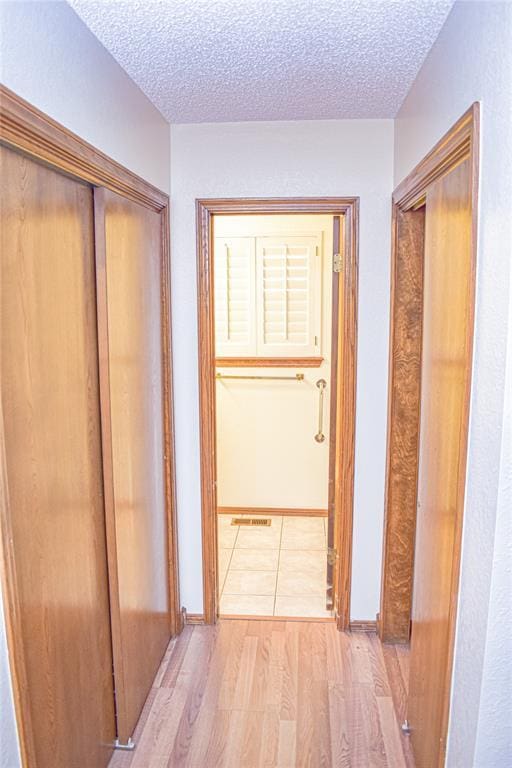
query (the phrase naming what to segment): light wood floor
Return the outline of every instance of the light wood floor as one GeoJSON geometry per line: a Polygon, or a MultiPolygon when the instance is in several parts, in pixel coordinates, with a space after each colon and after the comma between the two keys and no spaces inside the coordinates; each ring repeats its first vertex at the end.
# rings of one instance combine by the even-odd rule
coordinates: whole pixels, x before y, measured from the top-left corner
{"type": "Polygon", "coordinates": [[[110,768],[206,768],[313,767],[360,768],[413,766],[407,738],[401,735],[399,724],[403,720],[408,674],[408,650],[400,646],[382,646],[375,635],[362,633],[338,633],[333,622],[257,620],[225,620],[215,627],[187,626],[180,637],[171,644],[157,677],[135,734],[137,749],[131,753],[115,753],[110,768]]]}

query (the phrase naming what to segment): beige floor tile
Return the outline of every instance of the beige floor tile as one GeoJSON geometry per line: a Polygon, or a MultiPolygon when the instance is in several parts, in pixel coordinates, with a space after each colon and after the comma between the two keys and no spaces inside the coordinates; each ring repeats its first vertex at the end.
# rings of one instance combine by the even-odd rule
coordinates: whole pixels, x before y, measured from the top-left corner
{"type": "Polygon", "coordinates": [[[296,573],[279,571],[277,583],[277,596],[323,596],[326,589],[326,573],[312,575],[299,571],[294,572],[296,573]]]}
{"type": "Polygon", "coordinates": [[[239,614],[244,615],[272,616],[274,607],[274,596],[236,595],[228,595],[224,594],[221,598],[220,603],[220,611],[221,615],[235,615],[239,614]]]}
{"type": "Polygon", "coordinates": [[[314,577],[319,576],[325,576],[326,572],[327,554],[326,549],[314,550],[286,550],[282,549],[280,553],[279,562],[279,570],[284,572],[299,573],[307,574],[314,577]]]}
{"type": "Polygon", "coordinates": [[[268,571],[277,570],[279,557],[279,549],[234,549],[230,566],[231,570],[249,570],[268,571]]]}
{"type": "Polygon", "coordinates": [[[275,602],[276,615],[300,617],[325,617],[330,615],[325,609],[326,561],[326,519],[314,517],[289,517],[271,516],[272,523],[271,527],[255,527],[231,526],[232,515],[224,515],[218,517],[219,543],[219,581],[221,593],[220,612],[226,615],[273,615],[275,602]]]}
{"type": "MultiPolygon", "coordinates": [[[[298,550],[324,550],[326,546],[325,536],[323,530],[302,530],[299,528],[291,526],[285,527],[283,529],[281,544],[281,549],[298,550]]],[[[236,546],[239,546],[238,541],[236,546]]]]}
{"type": "Polygon", "coordinates": [[[325,534],[324,518],[318,517],[285,517],[283,524],[283,531],[294,530],[305,532],[316,532],[325,534]]]}
{"type": "MultiPolygon", "coordinates": [[[[233,518],[233,515],[217,515],[217,522],[219,529],[227,529],[232,527],[231,523],[233,518]]],[[[235,527],[237,526],[232,526],[235,527]]]]}
{"type": "Polygon", "coordinates": [[[219,567],[219,585],[220,591],[222,591],[225,579],[232,556],[233,550],[222,548],[218,550],[219,554],[219,559],[218,563],[219,567]]]}
{"type": "Polygon", "coordinates": [[[228,568],[233,552],[233,548],[219,548],[218,552],[219,556],[219,566],[228,568]]]}
{"type": "Polygon", "coordinates": [[[241,527],[236,542],[236,549],[279,549],[281,538],[281,523],[268,527],[256,528],[247,528],[241,527]]]}
{"type": "Polygon", "coordinates": [[[277,596],[275,603],[275,610],[274,612],[276,616],[299,617],[313,617],[322,618],[331,616],[331,612],[325,610],[325,596],[303,597],[277,596]]]}
{"type": "Polygon", "coordinates": [[[250,595],[275,595],[277,571],[234,571],[230,569],[228,573],[225,581],[223,594],[250,595]]]}
{"type": "Polygon", "coordinates": [[[231,526],[231,517],[227,516],[218,516],[218,544],[219,548],[232,548],[236,541],[239,529],[239,526],[231,526]]]}

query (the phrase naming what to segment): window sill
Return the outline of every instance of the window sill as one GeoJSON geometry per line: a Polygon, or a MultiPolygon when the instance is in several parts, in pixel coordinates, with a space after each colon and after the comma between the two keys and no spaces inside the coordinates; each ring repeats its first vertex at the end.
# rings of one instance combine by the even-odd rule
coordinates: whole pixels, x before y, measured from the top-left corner
{"type": "Polygon", "coordinates": [[[268,358],[258,357],[243,357],[239,358],[231,357],[217,357],[215,361],[217,367],[252,367],[256,368],[265,367],[287,367],[318,368],[323,364],[324,357],[300,357],[296,358],[288,357],[272,357],[268,358]]]}

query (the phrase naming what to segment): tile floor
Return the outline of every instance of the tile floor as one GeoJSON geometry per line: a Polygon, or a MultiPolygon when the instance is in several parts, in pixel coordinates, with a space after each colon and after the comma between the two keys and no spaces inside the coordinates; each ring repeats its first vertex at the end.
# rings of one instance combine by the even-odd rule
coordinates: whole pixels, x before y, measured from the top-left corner
{"type": "Polygon", "coordinates": [[[308,517],[272,516],[270,527],[231,526],[232,515],[218,515],[220,616],[243,615],[328,618],[331,614],[325,608],[326,572],[326,518],[308,517]]]}

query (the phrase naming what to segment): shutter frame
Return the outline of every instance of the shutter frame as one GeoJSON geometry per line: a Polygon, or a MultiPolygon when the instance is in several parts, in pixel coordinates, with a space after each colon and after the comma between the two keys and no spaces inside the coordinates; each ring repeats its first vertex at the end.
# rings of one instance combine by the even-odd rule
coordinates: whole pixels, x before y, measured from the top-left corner
{"type": "Polygon", "coordinates": [[[317,235],[285,235],[285,236],[256,238],[257,286],[257,334],[256,353],[262,357],[294,357],[319,355],[321,351],[321,301],[322,279],[322,248],[321,237],[317,235]]]}
{"type": "Polygon", "coordinates": [[[251,357],[255,358],[290,357],[298,358],[321,355],[321,325],[323,258],[322,238],[320,234],[284,235],[271,237],[215,237],[214,242],[215,290],[215,344],[217,357],[251,357]]]}

